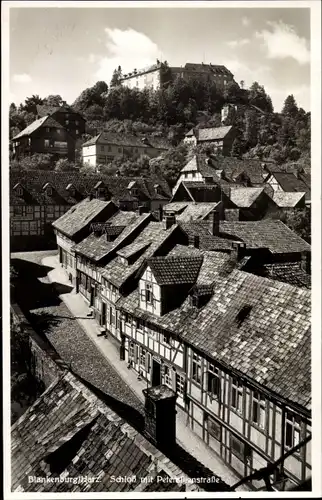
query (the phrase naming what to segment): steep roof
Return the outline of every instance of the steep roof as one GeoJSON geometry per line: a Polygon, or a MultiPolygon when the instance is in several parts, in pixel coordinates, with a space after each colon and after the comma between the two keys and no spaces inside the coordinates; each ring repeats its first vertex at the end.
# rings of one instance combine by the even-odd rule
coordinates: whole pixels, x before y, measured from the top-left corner
{"type": "Polygon", "coordinates": [[[297,262],[287,262],[283,263],[264,264],[264,269],[266,273],[266,277],[270,278],[290,284],[294,286],[301,287],[309,289],[311,288],[311,276],[306,272],[302,268],[301,263],[297,262]]]}
{"type": "Polygon", "coordinates": [[[109,201],[104,201],[97,199],[91,199],[87,198],[71,208],[57,220],[53,222],[53,227],[64,234],[72,238],[74,235],[94,221],[97,216],[109,206],[116,208],[113,202],[109,201]]]}
{"type": "Polygon", "coordinates": [[[193,284],[196,280],[203,260],[203,256],[196,257],[156,257],[148,260],[147,264],[151,269],[156,280],[159,285],[170,285],[193,284]]]}
{"type": "MultiPolygon", "coordinates": [[[[111,476],[147,478],[156,475],[183,478],[188,482],[188,476],[132,427],[116,414],[106,403],[102,401],[73,375],[68,373],[51,384],[48,388],[12,427],[11,439],[12,491],[29,492],[79,492],[144,491],[149,482],[143,483],[139,481],[118,483],[111,481],[111,476]],[[51,470],[55,463],[62,467],[64,472],[70,478],[85,477],[100,478],[92,482],[61,482],[49,481],[38,483],[28,481],[28,475],[59,478],[60,473],[51,470]]],[[[154,481],[153,491],[164,491],[163,483],[154,481]]],[[[180,491],[181,485],[173,482],[170,491],[180,491]]],[[[191,490],[198,491],[199,487],[191,486],[191,490]]]]}
{"type": "Polygon", "coordinates": [[[74,247],[74,251],[91,259],[97,262],[108,255],[111,252],[119,248],[128,241],[134,231],[137,231],[140,226],[144,225],[147,221],[151,219],[151,214],[145,214],[141,215],[135,214],[128,220],[128,224],[117,226],[119,220],[111,218],[109,221],[112,227],[121,227],[122,229],[120,233],[114,241],[107,241],[106,234],[102,234],[101,236],[97,236],[93,233],[76,245],[74,247]]]}
{"type": "Polygon", "coordinates": [[[188,202],[186,206],[183,211],[176,216],[177,221],[185,222],[189,222],[191,220],[201,220],[203,219],[218,206],[220,202],[207,203],[205,202],[196,203],[192,202],[188,202]]]}
{"type": "Polygon", "coordinates": [[[278,191],[274,191],[273,196],[273,200],[278,207],[285,208],[290,208],[295,207],[304,197],[305,199],[305,192],[292,192],[278,191]]]}
{"type": "Polygon", "coordinates": [[[203,72],[212,72],[216,74],[233,76],[232,75],[232,73],[223,65],[216,65],[200,63],[186,63],[184,67],[186,69],[190,71],[203,72]]]}
{"type": "Polygon", "coordinates": [[[123,146],[127,146],[143,148],[151,148],[162,149],[166,150],[170,148],[171,144],[165,138],[148,135],[137,135],[125,133],[120,134],[120,133],[106,131],[102,131],[97,135],[83,144],[82,147],[86,147],[95,144],[111,144],[123,146]]]}
{"type": "Polygon", "coordinates": [[[283,172],[271,170],[271,173],[285,192],[299,192],[303,193],[308,191],[307,185],[302,181],[296,177],[293,173],[287,172],[283,172]]]}
{"type": "Polygon", "coordinates": [[[222,127],[200,128],[195,131],[197,139],[199,142],[210,141],[214,141],[224,139],[228,133],[232,130],[233,126],[222,126],[222,127]]]}
{"type": "Polygon", "coordinates": [[[215,286],[213,296],[197,317],[187,329],[181,333],[182,337],[215,359],[244,374],[262,385],[288,399],[305,407],[310,406],[311,394],[311,337],[310,333],[311,319],[311,296],[310,291],[236,270],[215,286]],[[244,316],[240,311],[245,311],[244,316]]]}
{"type": "Polygon", "coordinates": [[[107,189],[110,199],[117,204],[122,201],[168,200],[171,198],[171,191],[167,182],[161,177],[156,175],[152,175],[148,178],[141,178],[110,176],[92,173],[90,174],[84,174],[77,172],[57,172],[42,170],[19,171],[15,170],[10,170],[10,203],[23,205],[30,204],[44,204],[73,205],[90,194],[95,194],[94,186],[101,180],[107,189]],[[54,190],[53,197],[47,198],[42,188],[47,182],[52,185],[54,190]],[[128,188],[129,183],[135,180],[138,191],[137,197],[132,194],[128,188]],[[23,197],[18,197],[15,192],[14,187],[18,183],[22,184],[24,191],[23,197]],[[77,191],[74,197],[66,188],[69,184],[73,185],[77,191]],[[154,187],[157,183],[161,190],[157,194],[154,187]]]}
{"type": "Polygon", "coordinates": [[[143,266],[145,261],[160,252],[164,244],[178,228],[175,224],[167,230],[158,222],[151,221],[135,239],[134,241],[117,252],[118,255],[127,256],[136,254],[137,252],[139,255],[132,264],[124,264],[117,256],[103,268],[102,276],[109,281],[115,286],[119,288],[143,266]]]}
{"type": "Polygon", "coordinates": [[[220,231],[224,234],[233,236],[246,243],[247,248],[268,248],[273,253],[296,253],[306,251],[310,251],[311,247],[303,239],[290,229],[280,220],[271,220],[267,219],[258,221],[220,221],[220,231]]]}
{"type": "Polygon", "coordinates": [[[13,141],[24,136],[28,136],[32,135],[35,131],[44,126],[49,127],[62,129],[64,127],[50,116],[45,116],[39,119],[38,119],[33,122],[11,139],[13,141]]]}
{"type": "MultiPolygon", "coordinates": [[[[117,308],[160,327],[166,331],[174,333],[212,359],[220,363],[228,370],[233,370],[291,403],[310,409],[311,393],[311,338],[310,334],[311,314],[310,291],[284,283],[257,276],[237,269],[225,273],[225,262],[222,270],[220,261],[212,290],[213,294],[208,303],[199,310],[192,307],[188,296],[180,306],[159,317],[140,309],[138,289],[117,301],[117,308]]],[[[209,286],[206,281],[201,286],[209,286]]]]}
{"type": "Polygon", "coordinates": [[[236,188],[231,188],[230,195],[231,200],[237,207],[242,208],[248,208],[252,206],[252,205],[264,191],[264,188],[257,188],[247,187],[245,188],[240,187],[236,188]]]}
{"type": "Polygon", "coordinates": [[[48,105],[44,104],[46,105],[38,105],[36,106],[37,110],[37,114],[41,117],[42,117],[46,115],[51,115],[57,112],[74,113],[78,115],[80,119],[84,120],[85,121],[84,117],[78,112],[74,110],[71,106],[65,104],[61,106],[52,106],[48,105]]]}

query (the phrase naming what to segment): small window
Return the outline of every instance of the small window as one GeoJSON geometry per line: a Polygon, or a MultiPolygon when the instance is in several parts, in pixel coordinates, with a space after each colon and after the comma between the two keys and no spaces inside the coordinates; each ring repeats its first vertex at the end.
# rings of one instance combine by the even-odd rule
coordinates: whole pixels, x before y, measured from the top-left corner
{"type": "Polygon", "coordinates": [[[172,387],[172,380],[170,368],[166,365],[164,365],[164,382],[166,386],[172,387]]]}
{"type": "Polygon", "coordinates": [[[265,428],[266,422],[266,402],[264,398],[262,398],[260,394],[256,392],[253,393],[252,412],[252,419],[253,423],[254,423],[263,429],[265,428]]]}
{"type": "Polygon", "coordinates": [[[301,422],[300,417],[288,411],[286,412],[285,429],[285,446],[288,448],[292,448],[299,444],[301,436],[301,422]]]}
{"type": "Polygon", "coordinates": [[[14,215],[17,216],[22,216],[23,211],[23,207],[21,206],[14,206],[14,215]]]}
{"type": "Polygon", "coordinates": [[[102,146],[104,145],[100,146],[100,150],[103,151],[104,151],[104,146],[102,146]]]}
{"type": "Polygon", "coordinates": [[[147,283],[145,292],[146,302],[150,304],[153,304],[153,300],[152,285],[147,283]]]}
{"type": "Polygon", "coordinates": [[[171,343],[170,339],[170,335],[168,334],[164,334],[163,337],[163,342],[169,344],[171,343]]]}
{"type": "Polygon", "coordinates": [[[201,383],[201,358],[197,354],[193,353],[192,366],[192,379],[199,384],[201,383]]]}
{"type": "Polygon", "coordinates": [[[50,128],[48,127],[46,127],[46,132],[49,133],[50,132],[50,128]]]}
{"type": "Polygon", "coordinates": [[[26,213],[29,214],[33,214],[33,207],[31,206],[27,206],[26,209],[26,213]]]}
{"type": "Polygon", "coordinates": [[[236,379],[232,379],[231,396],[231,406],[236,410],[239,412],[242,412],[243,398],[243,387],[241,383],[236,379]]]}
{"type": "Polygon", "coordinates": [[[45,147],[49,147],[50,145],[50,141],[47,139],[44,140],[44,145],[45,147]]]}
{"type": "Polygon", "coordinates": [[[141,348],[140,351],[140,365],[144,367],[145,367],[146,361],[146,350],[141,348]]]}
{"type": "Polygon", "coordinates": [[[51,187],[50,186],[46,188],[46,193],[48,196],[52,196],[53,192],[51,187]]]}
{"type": "Polygon", "coordinates": [[[17,196],[22,196],[23,194],[23,188],[20,186],[19,185],[16,189],[16,192],[17,196]]]}
{"type": "Polygon", "coordinates": [[[57,128],[57,134],[60,134],[61,133],[61,129],[57,128]]]}
{"type": "Polygon", "coordinates": [[[112,151],[112,147],[110,146],[108,146],[108,152],[111,152],[112,151]]]}
{"type": "Polygon", "coordinates": [[[210,371],[212,365],[209,365],[208,378],[208,389],[207,389],[210,396],[215,398],[219,400],[220,398],[221,387],[219,370],[215,367],[210,371]]]}
{"type": "Polygon", "coordinates": [[[222,428],[220,424],[210,417],[208,417],[208,433],[213,437],[220,442],[221,442],[222,428]]]}
{"type": "Polygon", "coordinates": [[[250,458],[251,454],[251,450],[249,446],[236,437],[232,435],[230,437],[230,445],[232,453],[243,462],[244,462],[250,458]]]}
{"type": "Polygon", "coordinates": [[[176,391],[181,397],[184,395],[185,391],[185,381],[184,377],[177,373],[176,374],[176,391]]]}
{"type": "Polygon", "coordinates": [[[77,119],[75,122],[76,127],[77,126],[79,125],[79,121],[77,119]]]}
{"type": "Polygon", "coordinates": [[[79,135],[79,130],[77,128],[75,131],[76,135],[79,135]]]}
{"type": "Polygon", "coordinates": [[[69,124],[69,120],[65,120],[65,124],[68,125],[69,124]]]}

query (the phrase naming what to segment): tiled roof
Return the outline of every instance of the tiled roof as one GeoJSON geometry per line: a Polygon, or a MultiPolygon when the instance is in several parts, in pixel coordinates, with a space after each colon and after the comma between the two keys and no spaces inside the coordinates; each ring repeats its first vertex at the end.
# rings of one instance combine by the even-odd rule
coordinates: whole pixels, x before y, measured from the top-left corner
{"type": "Polygon", "coordinates": [[[225,126],[221,127],[201,128],[200,128],[196,130],[197,138],[198,142],[211,141],[221,140],[225,138],[228,133],[230,132],[233,127],[231,126],[225,126]]]}
{"type": "Polygon", "coordinates": [[[209,228],[208,222],[204,221],[192,221],[188,222],[178,222],[179,226],[187,236],[192,245],[195,236],[199,236],[199,248],[202,250],[217,251],[215,250],[230,251],[232,248],[232,242],[240,239],[236,237],[234,238],[226,238],[222,235],[223,236],[214,236],[210,233],[209,228]]]}
{"type": "Polygon", "coordinates": [[[279,220],[267,220],[256,221],[220,221],[220,231],[225,235],[230,235],[246,243],[247,248],[268,248],[273,253],[296,253],[306,251],[310,251],[311,246],[279,220]]]}
{"type": "Polygon", "coordinates": [[[53,222],[53,227],[67,236],[72,237],[81,230],[92,223],[98,215],[109,206],[116,208],[113,202],[98,200],[100,199],[91,199],[87,198],[71,208],[57,220],[53,222]]]}
{"type": "Polygon", "coordinates": [[[59,129],[63,128],[63,126],[55,120],[49,116],[45,116],[41,118],[36,120],[29,125],[14,137],[12,138],[12,142],[13,141],[24,136],[30,136],[30,135],[41,127],[46,126],[46,127],[59,128],[59,129]]]}
{"type": "Polygon", "coordinates": [[[294,286],[301,287],[309,289],[311,288],[311,276],[302,269],[301,263],[297,262],[287,262],[285,263],[280,263],[266,264],[262,267],[264,267],[266,277],[280,281],[290,284],[294,286]]]}
{"type": "Polygon", "coordinates": [[[131,234],[151,218],[150,214],[143,214],[142,216],[138,215],[123,229],[119,235],[113,242],[107,241],[106,234],[102,234],[101,236],[95,236],[93,233],[76,245],[74,247],[75,252],[85,256],[97,262],[108,255],[110,252],[115,251],[128,241],[131,236],[131,234]]]}
{"type": "Polygon", "coordinates": [[[103,131],[96,136],[83,144],[82,147],[85,147],[93,144],[97,144],[101,145],[106,144],[112,144],[126,147],[127,146],[143,148],[151,148],[162,149],[166,150],[170,148],[170,143],[165,139],[161,137],[150,136],[144,135],[135,135],[105,131],[103,131]]]}
{"type": "Polygon", "coordinates": [[[276,171],[271,170],[271,173],[285,192],[307,192],[308,189],[306,184],[296,177],[293,173],[276,171]]]}
{"type": "Polygon", "coordinates": [[[163,208],[163,212],[172,212],[176,214],[181,213],[187,206],[189,202],[171,202],[169,203],[164,205],[163,208]]]}
{"type": "Polygon", "coordinates": [[[223,65],[202,64],[198,63],[186,63],[184,68],[190,71],[203,72],[212,72],[216,74],[233,76],[232,75],[232,73],[223,65]]]}
{"type": "Polygon", "coordinates": [[[230,195],[231,200],[237,207],[242,208],[248,208],[252,206],[252,205],[263,192],[265,188],[257,188],[247,187],[245,188],[240,187],[236,188],[231,188],[230,195]]]}
{"type": "Polygon", "coordinates": [[[278,191],[274,191],[273,196],[273,200],[278,207],[285,208],[290,208],[295,207],[304,197],[305,199],[305,192],[292,192],[278,191]]]}
{"type": "Polygon", "coordinates": [[[18,171],[12,170],[10,173],[10,203],[23,205],[30,204],[53,204],[64,205],[68,204],[73,205],[90,194],[95,194],[94,187],[99,181],[103,181],[111,200],[117,204],[122,201],[126,201],[165,200],[171,199],[171,191],[167,182],[158,176],[153,175],[148,178],[135,178],[136,183],[138,190],[138,196],[131,195],[128,189],[129,182],[133,181],[133,177],[127,177],[107,176],[99,174],[82,174],[78,172],[58,172],[33,170],[25,171],[18,171]],[[54,190],[53,197],[48,198],[42,188],[47,181],[51,184],[54,190]],[[18,197],[15,193],[14,186],[19,182],[24,189],[24,196],[18,197]],[[75,198],[65,189],[70,183],[75,187],[76,191],[75,198]],[[156,183],[160,185],[161,190],[161,194],[156,194],[154,186],[156,183]]]}
{"type": "Polygon", "coordinates": [[[226,253],[209,251],[202,252],[203,257],[203,261],[196,283],[198,286],[203,285],[213,285],[218,279],[220,277],[230,272],[235,268],[236,262],[232,261],[230,255],[226,253]]]}
{"type": "MultiPolygon", "coordinates": [[[[192,201],[197,203],[206,202],[217,202],[221,200],[222,196],[222,192],[219,186],[216,184],[207,184],[201,181],[200,182],[196,181],[181,181],[181,183],[186,190],[192,201]]],[[[217,184],[223,184],[221,182],[217,184]]]]}
{"type": "Polygon", "coordinates": [[[117,255],[118,255],[127,259],[133,256],[147,248],[150,244],[150,242],[138,241],[140,242],[135,242],[117,251],[117,255]]]}
{"type": "MultiPolygon", "coordinates": [[[[132,427],[111,410],[109,406],[98,398],[74,376],[69,373],[52,383],[42,395],[12,427],[11,442],[12,490],[31,493],[114,492],[144,491],[148,481],[142,485],[141,481],[117,483],[111,480],[111,476],[136,477],[142,479],[149,476],[160,475],[167,477],[182,478],[188,482],[188,476],[132,427]],[[93,482],[67,481],[28,482],[28,476],[59,478],[61,472],[54,469],[55,465],[63,469],[63,473],[70,478],[86,477],[99,479],[93,482]]],[[[153,491],[159,491],[159,484],[164,484],[155,481],[153,491]]],[[[177,485],[172,483],[171,491],[178,491],[177,485]]],[[[191,490],[198,491],[198,487],[192,485],[191,490]]],[[[161,485],[160,492],[165,489],[161,485]]]]}
{"type": "Polygon", "coordinates": [[[203,219],[218,206],[219,202],[208,203],[204,202],[197,203],[189,202],[184,210],[179,215],[175,216],[178,221],[187,222],[191,220],[201,220],[203,219]]]}
{"type": "Polygon", "coordinates": [[[42,117],[46,115],[51,115],[57,112],[73,113],[78,115],[79,118],[85,120],[81,114],[76,111],[68,105],[57,106],[43,105],[38,105],[36,106],[37,110],[37,114],[41,117],[42,117]]]}
{"type": "Polygon", "coordinates": [[[159,285],[169,285],[192,284],[196,281],[203,260],[203,256],[197,257],[158,257],[150,259],[147,262],[156,280],[159,285]]]}
{"type": "Polygon", "coordinates": [[[310,334],[311,316],[310,291],[236,270],[215,286],[213,296],[194,321],[180,333],[184,339],[212,357],[239,371],[255,381],[287,399],[306,407],[310,404],[311,394],[311,338],[310,334]],[[247,308],[244,315],[239,316],[243,308],[247,308]]]}
{"type": "Polygon", "coordinates": [[[200,250],[196,248],[193,246],[187,246],[178,244],[173,247],[173,248],[167,255],[166,257],[179,257],[196,256],[200,256],[200,250]]]}
{"type": "Polygon", "coordinates": [[[144,245],[146,249],[144,251],[131,265],[125,264],[117,257],[110,261],[103,269],[102,276],[109,281],[115,286],[119,288],[132,276],[139,270],[146,260],[161,252],[162,246],[177,229],[176,224],[167,230],[159,222],[150,222],[129,247],[122,248],[123,250],[132,252],[133,248],[136,248],[140,245],[144,245]]]}

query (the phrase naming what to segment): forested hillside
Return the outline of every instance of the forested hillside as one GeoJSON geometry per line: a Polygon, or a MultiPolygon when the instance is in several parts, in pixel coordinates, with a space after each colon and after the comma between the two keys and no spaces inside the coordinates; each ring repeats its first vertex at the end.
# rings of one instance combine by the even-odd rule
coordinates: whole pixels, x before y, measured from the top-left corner
{"type": "MultiPolygon", "coordinates": [[[[172,182],[187,154],[186,148],[180,144],[185,132],[196,126],[219,126],[221,122],[221,109],[226,104],[230,104],[233,112],[229,114],[225,124],[237,127],[238,133],[232,149],[232,155],[274,160],[278,164],[290,162],[299,162],[307,165],[310,161],[310,113],[298,107],[292,95],[287,96],[281,113],[274,113],[271,99],[262,86],[255,82],[247,90],[234,83],[230,84],[222,94],[213,83],[193,80],[187,82],[179,78],[169,85],[157,90],[144,90],[130,89],[118,85],[117,70],[109,86],[104,82],[97,82],[93,87],[85,89],[71,105],[87,119],[87,132],[78,145],[79,152],[82,143],[103,129],[121,133],[145,133],[166,136],[171,142],[174,148],[163,156],[163,169],[167,178],[172,182]]],[[[43,99],[34,94],[17,108],[13,103],[10,107],[10,136],[12,137],[36,119],[36,105],[44,103],[57,106],[63,102],[61,96],[49,96],[43,99]]],[[[147,158],[129,158],[125,160],[114,160],[110,165],[101,167],[109,170],[120,169],[127,174],[136,173],[148,174],[149,162],[147,158]]],[[[20,161],[21,168],[39,168],[39,164],[46,163],[46,158],[26,159],[27,165],[20,161]]],[[[57,168],[61,170],[73,167],[61,160],[57,168]]]]}

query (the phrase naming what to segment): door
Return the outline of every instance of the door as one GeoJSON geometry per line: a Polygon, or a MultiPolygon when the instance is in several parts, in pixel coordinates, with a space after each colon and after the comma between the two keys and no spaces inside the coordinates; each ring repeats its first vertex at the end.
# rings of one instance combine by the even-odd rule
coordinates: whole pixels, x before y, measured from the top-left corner
{"type": "Polygon", "coordinates": [[[90,306],[92,307],[94,306],[95,292],[95,288],[92,284],[91,288],[90,297],[90,306]]]}
{"type": "Polygon", "coordinates": [[[152,386],[156,386],[161,384],[161,368],[160,363],[153,359],[152,372],[152,386]]]}
{"type": "Polygon", "coordinates": [[[59,247],[59,261],[62,265],[63,261],[63,252],[61,247],[59,247]]]}
{"type": "Polygon", "coordinates": [[[106,326],[106,321],[107,307],[106,303],[103,302],[102,304],[101,319],[101,326],[106,326]]]}

